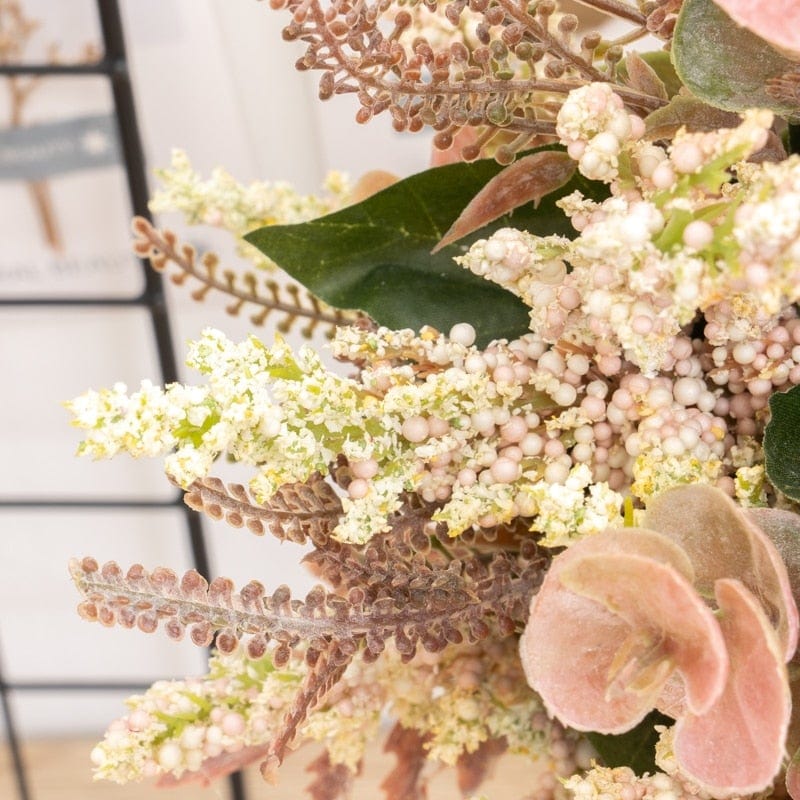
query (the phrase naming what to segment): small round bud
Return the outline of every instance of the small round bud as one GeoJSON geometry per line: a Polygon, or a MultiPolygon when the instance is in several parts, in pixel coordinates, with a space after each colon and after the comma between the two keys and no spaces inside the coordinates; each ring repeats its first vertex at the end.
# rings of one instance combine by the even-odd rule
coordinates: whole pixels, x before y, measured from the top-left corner
{"type": "Polygon", "coordinates": [[[425,417],[418,416],[412,416],[404,421],[401,428],[401,432],[404,438],[410,442],[415,443],[419,443],[428,438],[429,432],[428,423],[425,417]]]}
{"type": "Polygon", "coordinates": [[[476,337],[476,332],[473,326],[468,323],[458,323],[451,328],[449,334],[449,339],[454,342],[462,345],[466,347],[470,347],[474,344],[476,337]]]}

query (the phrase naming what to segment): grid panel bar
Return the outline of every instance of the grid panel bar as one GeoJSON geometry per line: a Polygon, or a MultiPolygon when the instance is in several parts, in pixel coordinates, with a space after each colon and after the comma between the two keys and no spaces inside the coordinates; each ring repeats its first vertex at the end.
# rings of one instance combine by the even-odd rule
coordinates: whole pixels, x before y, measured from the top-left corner
{"type": "MultiPolygon", "coordinates": [[[[96,0],[104,47],[104,57],[98,62],[77,65],[11,64],[0,65],[0,75],[105,75],[110,81],[132,213],[149,218],[147,182],[144,159],[126,53],[122,23],[118,0],[96,0]]],[[[177,380],[178,374],[162,278],[142,260],[145,288],[141,295],[133,298],[16,298],[0,300],[0,306],[47,306],[70,307],[102,306],[117,307],[144,306],[149,312],[162,378],[165,383],[177,380]]],[[[28,681],[6,682],[0,668],[0,706],[5,724],[19,800],[32,800],[9,695],[13,691],[142,689],[142,684],[115,682],[87,683],[52,681],[28,681]]],[[[194,566],[207,577],[210,573],[208,555],[200,518],[177,499],[166,501],[68,501],[0,500],[0,509],[7,508],[182,508],[194,566]]],[[[246,800],[243,777],[237,773],[229,777],[231,800],[246,800]]]]}
{"type": "Polygon", "coordinates": [[[15,782],[19,800],[31,800],[31,795],[27,779],[27,774],[21,748],[21,744],[15,723],[14,715],[10,700],[11,685],[5,681],[2,669],[2,663],[0,663],[0,709],[2,713],[7,739],[6,743],[10,753],[15,782]]]}

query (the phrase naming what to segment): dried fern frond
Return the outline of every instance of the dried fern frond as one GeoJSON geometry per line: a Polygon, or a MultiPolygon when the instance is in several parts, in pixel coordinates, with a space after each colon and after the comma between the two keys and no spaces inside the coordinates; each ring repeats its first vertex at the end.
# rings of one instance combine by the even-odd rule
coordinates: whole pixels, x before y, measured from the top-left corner
{"type": "Polygon", "coordinates": [[[351,796],[351,791],[354,780],[360,773],[360,767],[354,772],[345,765],[332,763],[329,752],[326,750],[306,767],[306,771],[314,776],[312,781],[307,787],[307,791],[311,800],[348,800],[351,796]]]}
{"type": "Polygon", "coordinates": [[[355,648],[344,648],[332,641],[325,651],[319,653],[308,669],[290,710],[285,717],[282,729],[272,742],[269,753],[261,766],[262,777],[271,782],[275,780],[278,767],[283,761],[288,748],[296,737],[300,727],[333,687],[343,676],[355,653],[355,648]]]}
{"type": "Polygon", "coordinates": [[[384,744],[384,752],[394,754],[397,763],[380,784],[387,800],[425,800],[428,794],[424,771],[427,762],[426,739],[419,732],[396,723],[390,732],[384,744]]]}
{"type": "Polygon", "coordinates": [[[151,573],[136,564],[125,573],[114,561],[101,566],[92,558],[75,559],[69,564],[74,581],[85,598],[78,611],[87,620],[153,632],[161,624],[169,637],[180,640],[188,629],[192,642],[203,647],[214,641],[221,653],[232,653],[243,639],[250,658],[262,657],[270,640],[277,642],[274,659],[277,666],[283,665],[300,646],[309,665],[335,645],[338,653],[352,656],[359,648],[367,661],[375,660],[391,639],[405,661],[412,659],[418,647],[437,653],[450,644],[481,641],[490,635],[504,637],[521,630],[527,617],[530,598],[540,584],[548,561],[530,539],[517,555],[496,553],[452,560],[441,566],[432,566],[404,548],[371,545],[358,554],[353,546],[345,546],[339,567],[343,586],[351,585],[346,597],[331,593],[319,584],[301,601],[293,600],[289,588],[281,585],[269,596],[261,584],[253,580],[236,593],[231,580],[220,576],[209,583],[192,569],[179,578],[171,569],[158,568],[151,573]]]}
{"type": "MultiPolygon", "coordinates": [[[[456,134],[465,127],[478,128],[477,140],[462,149],[462,158],[475,159],[495,140],[494,155],[499,161],[508,162],[522,149],[554,135],[554,114],[566,93],[593,80],[615,82],[615,89],[632,112],[644,115],[664,104],[664,99],[638,91],[617,78],[616,67],[623,54],[619,43],[605,42],[599,32],[578,35],[579,20],[575,15],[560,13],[556,0],[522,4],[509,0],[453,0],[437,6],[437,2],[392,4],[381,2],[351,4],[350,0],[272,0],[272,6],[290,10],[293,19],[284,30],[284,39],[307,42],[306,54],[297,62],[297,68],[322,70],[318,94],[322,100],[341,93],[355,93],[361,106],[355,118],[362,123],[387,110],[396,130],[418,131],[429,126],[438,132],[434,142],[442,150],[450,147],[456,134]],[[452,35],[426,35],[425,25],[417,20],[422,7],[435,12],[452,26],[452,35]]],[[[624,39],[625,43],[647,34],[649,19],[639,8],[620,0],[590,0],[585,4],[634,26],[624,39]]]]}
{"type": "Polygon", "coordinates": [[[135,237],[133,247],[136,256],[149,259],[154,269],[163,273],[171,265],[178,270],[169,277],[179,287],[190,277],[200,282],[201,286],[190,294],[194,300],[202,301],[212,289],[232,297],[225,311],[237,317],[246,305],[254,305],[260,309],[248,318],[255,325],[263,325],[271,314],[280,316],[281,320],[276,328],[285,334],[302,321],[306,322],[299,332],[306,338],[310,338],[318,326],[326,327],[329,337],[337,326],[366,322],[367,318],[357,312],[345,311],[331,308],[295,282],[288,282],[284,285],[249,270],[238,272],[220,267],[218,255],[210,251],[199,255],[190,244],[180,243],[173,231],[156,229],[146,218],[136,216],[132,221],[132,229],[135,237]]]}
{"type": "Polygon", "coordinates": [[[245,487],[239,484],[225,484],[217,478],[211,477],[195,481],[184,494],[184,501],[193,510],[204,513],[214,520],[224,519],[231,526],[237,528],[245,527],[254,534],[261,535],[268,531],[280,540],[303,544],[310,539],[316,546],[324,546],[339,521],[342,511],[341,499],[319,473],[315,473],[307,482],[285,484],[265,503],[257,504],[250,497],[245,487]]]}
{"type": "Polygon", "coordinates": [[[472,796],[489,776],[498,760],[508,750],[508,744],[504,738],[491,738],[481,743],[475,751],[462,753],[456,765],[458,787],[463,797],[472,796]]]}

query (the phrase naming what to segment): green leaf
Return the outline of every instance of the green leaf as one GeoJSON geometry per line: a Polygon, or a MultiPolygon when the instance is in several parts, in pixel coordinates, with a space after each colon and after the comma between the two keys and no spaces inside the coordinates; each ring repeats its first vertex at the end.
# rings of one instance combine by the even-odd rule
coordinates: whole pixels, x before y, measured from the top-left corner
{"type": "Polygon", "coordinates": [[[428,324],[446,333],[455,323],[469,321],[476,329],[479,346],[494,338],[515,338],[529,330],[528,308],[514,295],[457,265],[452,258],[465,252],[470,244],[502,227],[512,226],[543,235],[557,234],[575,236],[569,220],[555,205],[556,199],[577,189],[596,200],[607,196],[607,188],[576,175],[556,194],[545,197],[535,210],[532,205],[523,206],[459,241],[431,255],[431,251],[476,194],[503,168],[492,159],[433,168],[398,182],[362,202],[316,220],[294,225],[268,226],[248,234],[246,239],[322,300],[337,308],[362,310],[386,327],[418,329],[428,324]]]}
{"type": "Polygon", "coordinates": [[[796,386],[786,392],[774,393],[769,400],[771,418],[766,427],[763,441],[767,477],[776,488],[795,501],[800,501],[800,386],[796,386]]]}
{"type": "Polygon", "coordinates": [[[663,139],[670,140],[682,126],[691,132],[702,131],[713,131],[723,128],[735,128],[741,123],[741,117],[734,112],[723,110],[710,105],[693,96],[677,95],[666,105],[649,114],[645,119],[647,138],[654,140],[663,139]]]}
{"type": "Polygon", "coordinates": [[[780,81],[798,69],[798,63],[787,58],[750,31],[739,26],[711,0],[684,0],[677,22],[671,47],[672,58],[677,73],[685,85],[698,97],[714,106],[735,112],[756,107],[768,108],[791,121],[800,121],[800,106],[791,93],[780,89],[780,81]]]}
{"type": "Polygon", "coordinates": [[[659,725],[671,725],[674,720],[654,710],[633,729],[620,735],[609,735],[590,732],[585,735],[598,752],[605,766],[610,767],[628,766],[639,776],[647,772],[652,773],[656,771],[655,758],[655,748],[659,735],[654,726],[659,725]]]}

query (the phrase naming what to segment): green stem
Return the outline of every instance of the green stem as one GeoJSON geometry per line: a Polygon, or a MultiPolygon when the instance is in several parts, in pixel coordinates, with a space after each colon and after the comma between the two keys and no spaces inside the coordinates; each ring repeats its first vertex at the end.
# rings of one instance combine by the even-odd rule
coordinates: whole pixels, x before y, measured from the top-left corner
{"type": "Polygon", "coordinates": [[[788,124],[788,138],[789,154],[800,154],[800,124],[788,124]]]}

